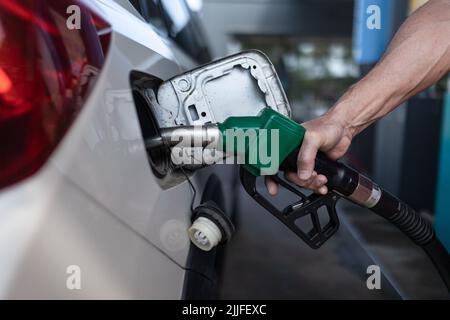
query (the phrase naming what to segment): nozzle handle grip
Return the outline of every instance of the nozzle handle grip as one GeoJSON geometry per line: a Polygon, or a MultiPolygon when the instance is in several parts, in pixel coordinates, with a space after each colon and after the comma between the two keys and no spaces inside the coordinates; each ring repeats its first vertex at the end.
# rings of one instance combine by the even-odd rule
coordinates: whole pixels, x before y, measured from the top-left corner
{"type": "MultiPolygon", "coordinates": [[[[358,186],[359,175],[357,171],[340,162],[329,159],[324,153],[319,151],[315,160],[315,170],[318,174],[322,174],[326,176],[328,181],[327,186],[332,190],[334,190],[345,196],[351,195],[358,186]]],[[[289,154],[280,166],[280,170],[285,172],[290,171],[297,172],[298,155],[300,148],[297,148],[289,154]]]]}

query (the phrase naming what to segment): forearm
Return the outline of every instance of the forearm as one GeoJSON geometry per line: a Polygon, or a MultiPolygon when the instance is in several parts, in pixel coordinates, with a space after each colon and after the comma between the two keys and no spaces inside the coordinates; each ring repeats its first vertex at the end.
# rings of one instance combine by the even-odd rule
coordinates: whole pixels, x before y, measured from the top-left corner
{"type": "Polygon", "coordinates": [[[432,0],[413,15],[407,19],[395,36],[385,54],[378,64],[361,80],[349,89],[327,114],[342,122],[354,136],[373,122],[387,114],[404,101],[433,84],[449,71],[450,67],[450,0],[432,0]]]}

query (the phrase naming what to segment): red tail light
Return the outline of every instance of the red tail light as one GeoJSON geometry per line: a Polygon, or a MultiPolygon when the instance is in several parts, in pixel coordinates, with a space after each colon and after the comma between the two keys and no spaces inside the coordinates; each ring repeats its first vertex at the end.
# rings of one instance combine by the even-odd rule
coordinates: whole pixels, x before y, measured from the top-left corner
{"type": "Polygon", "coordinates": [[[101,69],[109,40],[109,26],[79,1],[70,0],[0,0],[0,188],[4,187],[20,180],[34,173],[43,165],[64,135],[80,110],[101,69]],[[76,16],[79,7],[80,15],[76,16]]]}

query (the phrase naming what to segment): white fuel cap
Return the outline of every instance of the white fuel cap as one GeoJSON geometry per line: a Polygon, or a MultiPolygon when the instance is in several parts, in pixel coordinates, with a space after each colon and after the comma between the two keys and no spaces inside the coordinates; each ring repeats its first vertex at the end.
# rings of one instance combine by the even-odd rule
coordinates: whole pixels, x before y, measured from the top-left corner
{"type": "Polygon", "coordinates": [[[188,230],[188,234],[193,244],[197,246],[200,250],[209,251],[219,243],[222,239],[222,233],[216,223],[209,219],[205,217],[201,216],[196,219],[188,230]]]}

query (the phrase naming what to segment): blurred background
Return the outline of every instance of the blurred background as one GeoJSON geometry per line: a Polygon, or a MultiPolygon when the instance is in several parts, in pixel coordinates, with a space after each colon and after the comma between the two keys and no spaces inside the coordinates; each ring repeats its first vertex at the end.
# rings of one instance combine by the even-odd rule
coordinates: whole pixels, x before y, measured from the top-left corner
{"type": "MultiPolygon", "coordinates": [[[[195,16],[200,18],[201,26],[188,25],[179,33],[169,33],[179,43],[188,48],[197,61],[205,62],[247,49],[258,49],[266,53],[274,64],[288,96],[295,120],[302,122],[318,116],[327,111],[351,85],[364,76],[379,60],[396,30],[407,17],[427,1],[418,0],[185,0],[195,16]],[[381,29],[368,29],[366,22],[372,12],[367,9],[371,4],[380,7],[381,29]],[[183,33],[196,32],[202,34],[200,43],[183,43],[183,33]]],[[[278,299],[317,298],[348,299],[442,298],[448,295],[437,274],[421,250],[415,246],[398,231],[380,218],[342,200],[339,208],[341,227],[338,233],[319,250],[312,250],[266,212],[255,204],[237,183],[236,194],[238,201],[234,212],[237,228],[237,232],[222,257],[219,298],[278,299]],[[366,286],[367,267],[374,264],[380,266],[383,277],[381,290],[368,290],[366,286]]],[[[450,215],[447,209],[450,205],[450,169],[444,165],[450,163],[450,99],[448,93],[448,76],[444,76],[439,83],[409,100],[383,119],[367,129],[355,139],[344,161],[362,171],[434,222],[439,237],[450,249],[450,215]]],[[[148,19],[157,25],[157,17],[149,15],[148,19]]],[[[170,17],[175,23],[183,15],[170,17]]]]}

